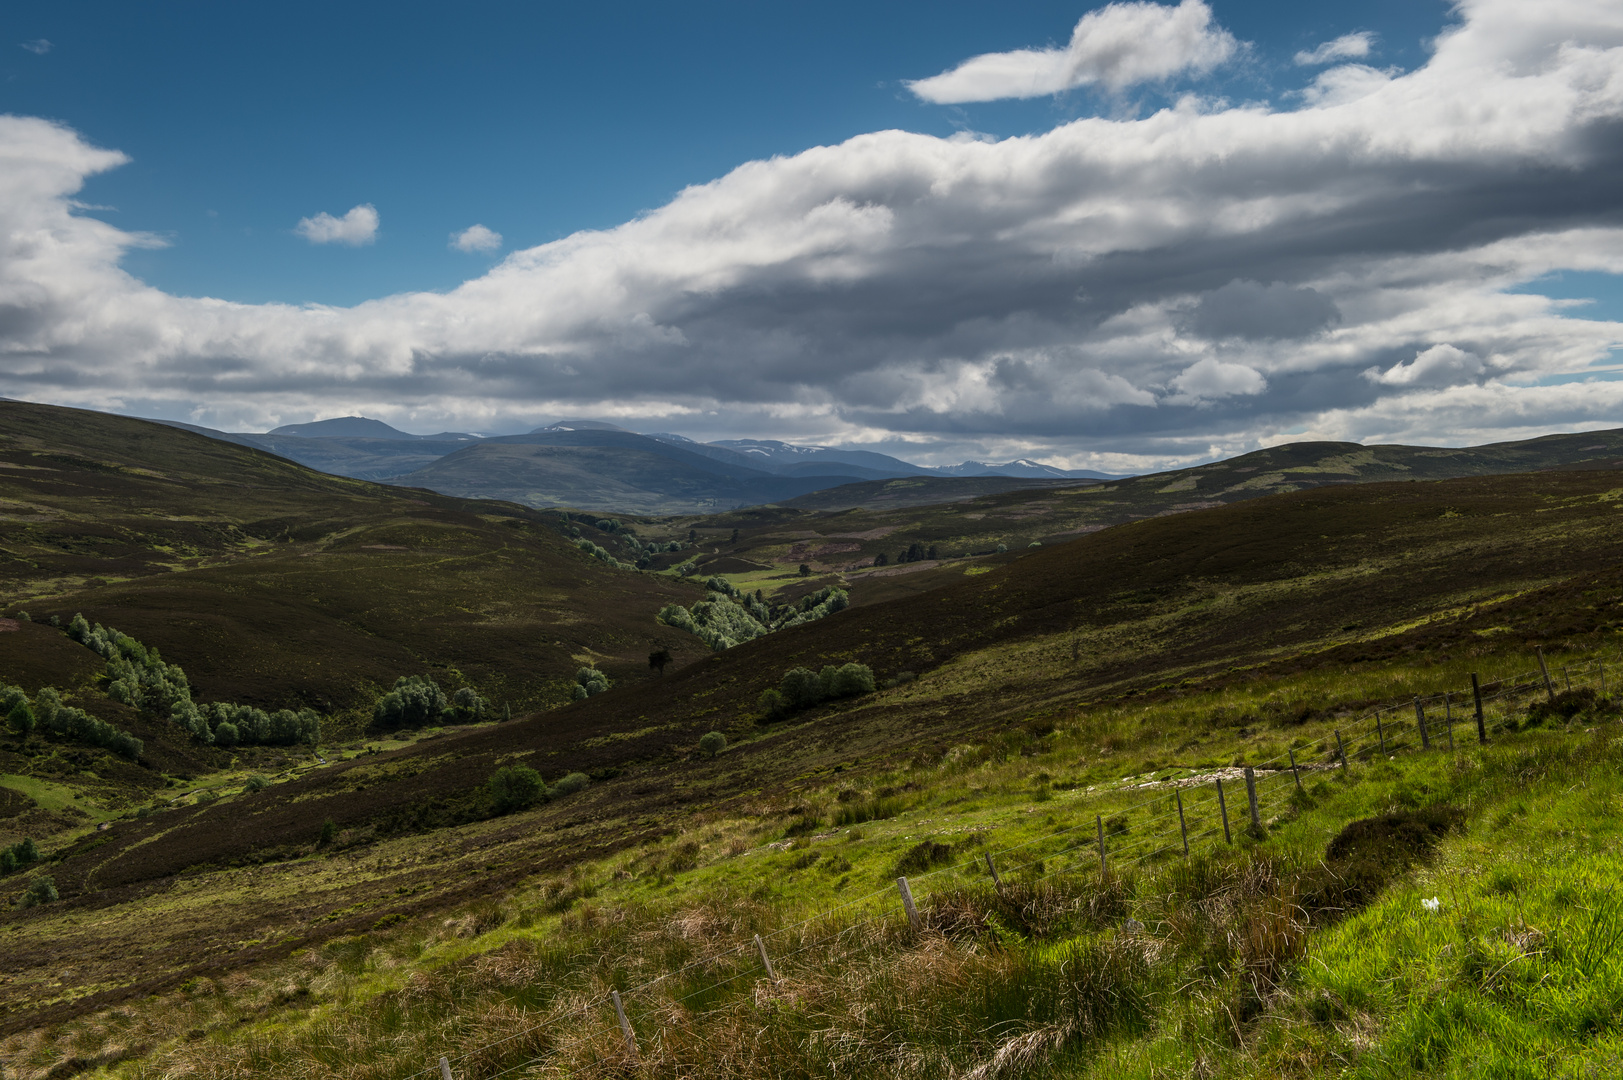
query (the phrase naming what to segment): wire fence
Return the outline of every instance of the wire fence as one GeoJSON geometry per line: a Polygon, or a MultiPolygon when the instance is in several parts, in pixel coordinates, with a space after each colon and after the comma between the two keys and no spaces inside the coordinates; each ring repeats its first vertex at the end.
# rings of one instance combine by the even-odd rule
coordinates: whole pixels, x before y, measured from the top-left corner
{"type": "MultiPolygon", "coordinates": [[[[1190,857],[1198,851],[1232,845],[1240,834],[1263,837],[1273,814],[1289,807],[1304,779],[1413,752],[1458,752],[1482,747],[1498,736],[1517,729],[1530,701],[1577,689],[1594,689],[1601,699],[1609,696],[1606,661],[1598,658],[1552,671],[1540,651],[1536,668],[1483,683],[1471,675],[1471,686],[1380,705],[1313,740],[1297,739],[1281,754],[1259,762],[1141,784],[1146,797],[1122,805],[1121,790],[1099,792],[1090,805],[1070,805],[1069,812],[1084,811],[1084,819],[1024,842],[977,854],[885,886],[634,985],[596,995],[573,1008],[401,1078],[407,1080],[439,1074],[442,1080],[456,1080],[469,1061],[569,1018],[612,1009],[623,1040],[623,1056],[596,1062],[598,1069],[614,1073],[640,1057],[639,1031],[681,1023],[688,1003],[747,980],[781,980],[806,953],[859,939],[865,929],[889,923],[902,939],[925,930],[913,891],[944,877],[994,882],[1001,891],[1003,877],[1029,882],[1076,872],[1095,860],[1102,875],[1118,874],[1152,859],[1190,857]],[[711,969],[743,956],[732,972],[675,997],[630,1012],[625,1005],[697,969],[711,969]],[[1126,830],[1124,820],[1143,810],[1153,811],[1126,830]],[[773,946],[786,938],[792,946],[774,955],[773,946]],[[1066,855],[1078,866],[1060,868],[1066,855]]],[[[459,1080],[494,1080],[543,1061],[544,1054],[478,1078],[462,1075],[459,1080]]]]}

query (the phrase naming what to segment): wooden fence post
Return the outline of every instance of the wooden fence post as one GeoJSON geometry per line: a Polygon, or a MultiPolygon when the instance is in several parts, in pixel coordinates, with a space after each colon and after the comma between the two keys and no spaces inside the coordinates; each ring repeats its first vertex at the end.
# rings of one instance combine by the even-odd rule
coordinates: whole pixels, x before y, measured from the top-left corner
{"type": "Polygon", "coordinates": [[[1348,771],[1348,764],[1347,759],[1339,730],[1335,730],[1334,733],[1336,740],[1341,767],[1344,774],[1348,771]]]}
{"type": "Polygon", "coordinates": [[[759,934],[755,934],[754,939],[759,951],[760,958],[768,976],[774,982],[778,981],[778,977],[773,967],[764,945],[763,941],[759,934]]]}
{"type": "Polygon", "coordinates": [[[1224,833],[1226,843],[1233,843],[1226,809],[1226,802],[1221,779],[1217,778],[1216,783],[1217,792],[1224,833]]]}
{"type": "Polygon", "coordinates": [[[1555,694],[1552,681],[1549,674],[1541,646],[1536,646],[1536,653],[1548,700],[1553,703],[1555,694]]]}
{"type": "Polygon", "coordinates": [[[1445,723],[1449,749],[1452,753],[1455,747],[1452,732],[1451,692],[1445,692],[1445,723]]]}
{"type": "Polygon", "coordinates": [[[1604,663],[1598,664],[1599,669],[1600,691],[1603,700],[1606,696],[1606,679],[1604,663]]]}
{"type": "Polygon", "coordinates": [[[1099,855],[1102,877],[1108,876],[1105,842],[1102,824],[1102,815],[1096,815],[1096,823],[1099,855]]]}
{"type": "Polygon", "coordinates": [[[1417,695],[1414,699],[1414,706],[1422,742],[1422,749],[1430,750],[1430,743],[1422,702],[1417,695]]]}
{"type": "Polygon", "coordinates": [[[903,876],[896,879],[904,909],[914,932],[920,932],[922,928],[922,923],[915,905],[914,899],[911,893],[907,878],[903,876]]]}
{"type": "Polygon", "coordinates": [[[1252,767],[1246,766],[1244,770],[1244,776],[1246,784],[1251,824],[1254,829],[1260,829],[1261,825],[1259,813],[1255,774],[1252,767]]]}
{"type": "Polygon", "coordinates": [[[617,1014],[629,1056],[634,1061],[639,1060],[639,1054],[635,1036],[624,1009],[621,997],[618,991],[614,990],[611,995],[617,1014]]]}
{"type": "Polygon", "coordinates": [[[995,867],[992,854],[987,851],[984,855],[986,866],[994,882],[995,889],[1001,889],[1001,879],[995,867]]]}
{"type": "Polygon", "coordinates": [[[1381,722],[1381,714],[1379,709],[1375,714],[1375,718],[1377,725],[1378,736],[1380,748],[1380,751],[1384,756],[1387,752],[1384,736],[1384,728],[1381,722]]]}
{"type": "Polygon", "coordinates": [[[1301,785],[1297,763],[1294,754],[1294,748],[1287,747],[1295,786],[1300,791],[1301,785]]]}
{"type": "Polygon", "coordinates": [[[1185,815],[1180,792],[1176,787],[1174,791],[1177,806],[1184,857],[1187,859],[1189,855],[1189,847],[1185,815]]]}
{"type": "Polygon", "coordinates": [[[1475,709],[1475,719],[1479,740],[1479,744],[1483,745],[1487,744],[1483,703],[1478,673],[1472,671],[1470,675],[1475,709]]]}
{"type": "Polygon", "coordinates": [[[447,1057],[441,1056],[439,1060],[439,1069],[441,1074],[442,1080],[452,1080],[452,1075],[449,1063],[447,1057]]]}

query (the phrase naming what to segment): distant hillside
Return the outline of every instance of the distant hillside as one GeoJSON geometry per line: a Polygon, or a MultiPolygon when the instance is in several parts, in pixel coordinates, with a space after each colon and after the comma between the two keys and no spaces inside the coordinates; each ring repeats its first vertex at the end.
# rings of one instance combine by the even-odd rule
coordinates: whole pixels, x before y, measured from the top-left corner
{"type": "Polygon", "coordinates": [[[0,496],[9,508],[0,524],[0,584],[14,605],[65,621],[77,612],[148,642],[185,668],[201,697],[275,708],[309,704],[324,713],[369,706],[378,689],[401,675],[447,670],[517,710],[567,702],[580,657],[594,659],[616,678],[647,678],[646,657],[664,630],[652,618],[663,604],[694,599],[693,589],[672,580],[618,570],[585,555],[557,531],[557,519],[508,503],[472,501],[326,475],[263,452],[141,420],[42,405],[0,402],[0,496]]]}

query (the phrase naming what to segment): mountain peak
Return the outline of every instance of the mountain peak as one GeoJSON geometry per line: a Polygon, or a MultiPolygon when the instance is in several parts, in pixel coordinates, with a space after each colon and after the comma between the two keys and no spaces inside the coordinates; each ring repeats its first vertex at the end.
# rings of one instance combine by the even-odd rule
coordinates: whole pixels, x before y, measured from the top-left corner
{"type": "Polygon", "coordinates": [[[355,416],[346,416],[301,424],[285,425],[272,430],[267,434],[295,436],[307,438],[354,438],[415,439],[420,437],[399,430],[381,421],[355,416]]]}

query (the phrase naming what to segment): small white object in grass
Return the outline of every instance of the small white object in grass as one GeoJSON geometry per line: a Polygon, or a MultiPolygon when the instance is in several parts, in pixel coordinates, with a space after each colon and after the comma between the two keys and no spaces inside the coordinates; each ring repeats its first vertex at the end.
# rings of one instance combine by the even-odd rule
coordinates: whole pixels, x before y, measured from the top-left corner
{"type": "Polygon", "coordinates": [[[1422,899],[1421,904],[1429,913],[1436,913],[1440,908],[1440,899],[1436,897],[1430,898],[1422,899]]]}

